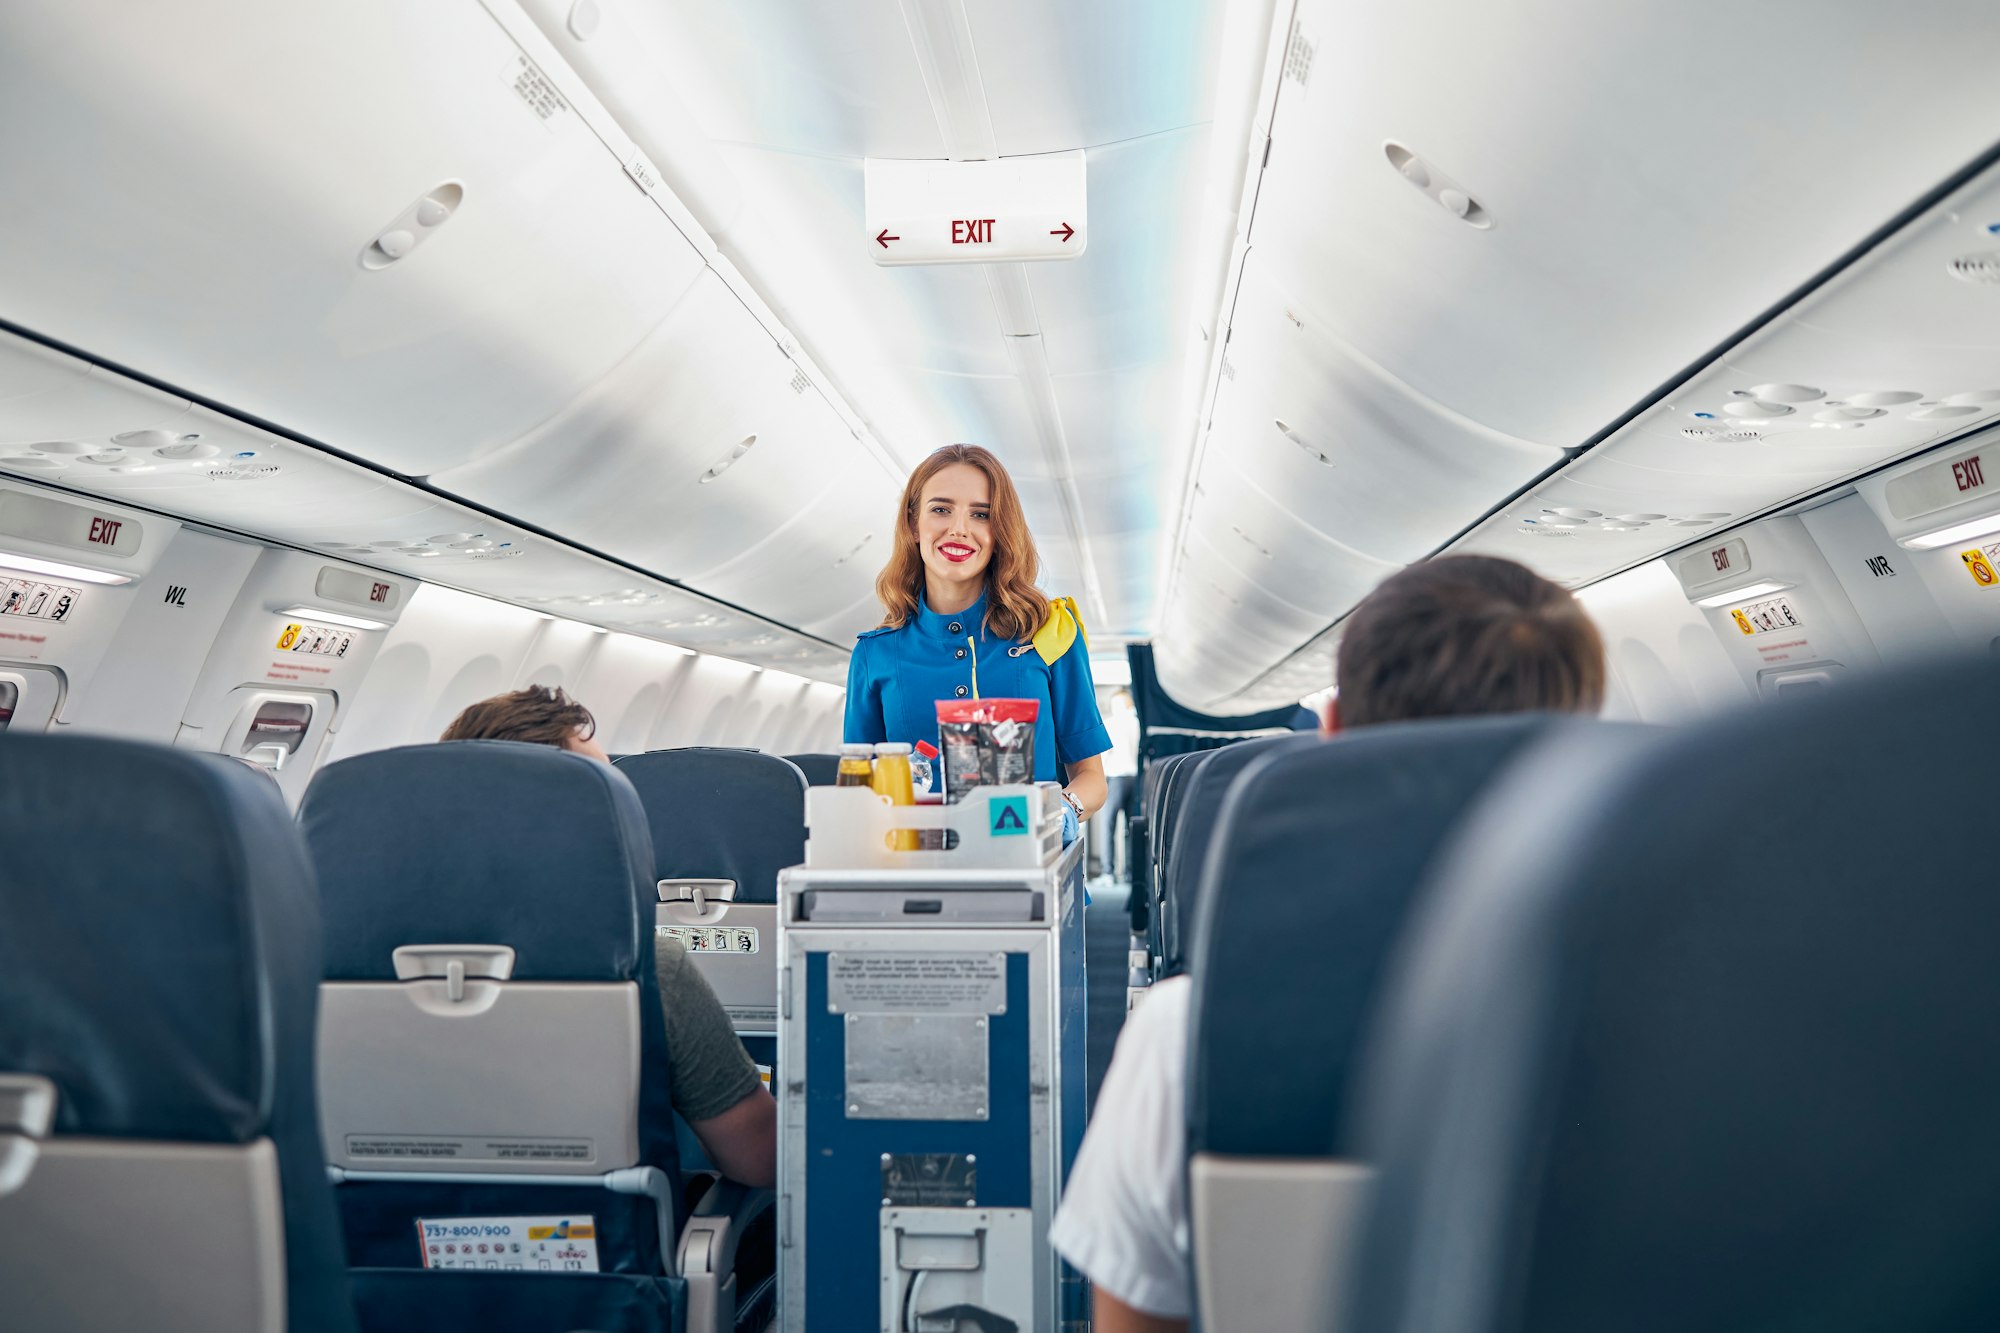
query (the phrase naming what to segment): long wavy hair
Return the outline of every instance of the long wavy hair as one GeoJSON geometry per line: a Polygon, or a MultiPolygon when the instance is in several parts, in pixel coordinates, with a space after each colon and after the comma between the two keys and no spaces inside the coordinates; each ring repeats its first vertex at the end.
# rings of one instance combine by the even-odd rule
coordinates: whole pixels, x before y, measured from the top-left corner
{"type": "Polygon", "coordinates": [[[1001,638],[1023,638],[1036,632],[1047,619],[1051,602],[1036,585],[1040,560],[1014,484],[1001,462],[985,447],[954,443],[935,450],[912,472],[900,501],[894,548],[876,583],[876,594],[885,607],[884,627],[901,627],[917,615],[925,585],[925,573],[916,532],[916,511],[928,481],[944,468],[964,463],[985,474],[992,492],[989,525],[992,549],[986,572],[987,609],[984,623],[990,631],[1001,638]]]}

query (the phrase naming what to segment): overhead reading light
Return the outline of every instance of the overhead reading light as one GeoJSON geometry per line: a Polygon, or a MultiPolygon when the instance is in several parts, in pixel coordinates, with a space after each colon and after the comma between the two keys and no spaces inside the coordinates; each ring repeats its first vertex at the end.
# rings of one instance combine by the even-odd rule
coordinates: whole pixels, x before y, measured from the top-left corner
{"type": "Polygon", "coordinates": [[[1703,608],[1713,608],[1790,589],[1791,584],[1766,580],[1695,600],[1695,606],[1703,608]]]}
{"type": "Polygon", "coordinates": [[[305,606],[292,606],[276,611],[277,615],[288,616],[362,630],[379,630],[389,628],[389,623],[305,606]]]}
{"type": "Polygon", "coordinates": [[[1942,528],[1901,538],[1898,543],[1907,549],[1928,550],[2000,532],[2000,514],[1990,514],[1942,528]]]}
{"type": "Polygon", "coordinates": [[[130,575],[36,557],[0,551],[0,568],[64,579],[69,579],[101,585],[124,585],[134,581],[130,575]]]}

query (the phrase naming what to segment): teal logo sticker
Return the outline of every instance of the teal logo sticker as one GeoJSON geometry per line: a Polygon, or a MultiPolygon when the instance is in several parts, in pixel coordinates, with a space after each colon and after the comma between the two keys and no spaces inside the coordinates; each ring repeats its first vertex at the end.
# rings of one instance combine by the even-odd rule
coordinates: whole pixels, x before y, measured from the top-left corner
{"type": "Polygon", "coordinates": [[[1027,802],[1024,796],[989,797],[989,820],[991,837],[1025,835],[1029,832],[1027,802]]]}

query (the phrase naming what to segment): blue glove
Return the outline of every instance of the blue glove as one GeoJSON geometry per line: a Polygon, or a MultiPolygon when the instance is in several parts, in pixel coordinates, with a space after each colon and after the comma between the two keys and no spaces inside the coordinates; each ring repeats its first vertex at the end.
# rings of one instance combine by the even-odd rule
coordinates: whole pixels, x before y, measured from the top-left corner
{"type": "Polygon", "coordinates": [[[1062,800],[1061,805],[1062,829],[1062,846],[1066,848],[1075,842],[1080,833],[1080,826],[1076,809],[1066,800],[1062,800]]]}

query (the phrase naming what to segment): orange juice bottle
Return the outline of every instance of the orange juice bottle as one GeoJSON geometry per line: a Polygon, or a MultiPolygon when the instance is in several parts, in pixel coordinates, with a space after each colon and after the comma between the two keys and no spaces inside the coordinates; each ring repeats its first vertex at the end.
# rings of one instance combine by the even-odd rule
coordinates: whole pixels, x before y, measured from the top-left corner
{"type": "MultiPolygon", "coordinates": [[[[914,804],[913,784],[910,764],[911,744],[886,742],[874,746],[873,791],[897,807],[908,807],[914,804]]],[[[918,833],[914,830],[898,830],[891,835],[890,846],[897,851],[916,850],[918,846],[918,833]]]]}

